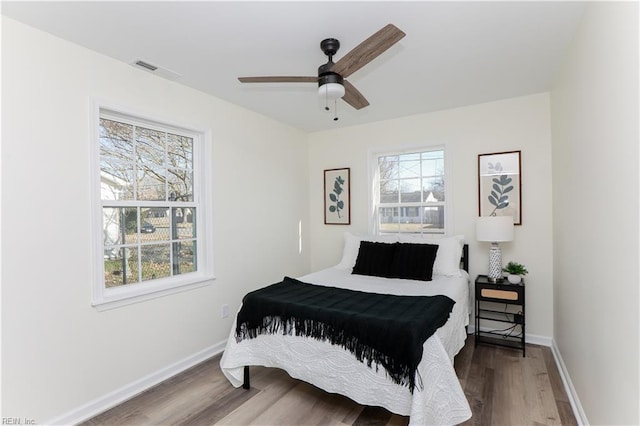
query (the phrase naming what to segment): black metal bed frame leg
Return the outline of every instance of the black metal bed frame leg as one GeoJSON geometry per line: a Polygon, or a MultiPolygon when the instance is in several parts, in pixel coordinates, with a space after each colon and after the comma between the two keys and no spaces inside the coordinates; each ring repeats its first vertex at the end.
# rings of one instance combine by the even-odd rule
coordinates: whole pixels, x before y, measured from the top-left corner
{"type": "Polygon", "coordinates": [[[250,373],[249,366],[245,366],[244,369],[244,379],[243,388],[246,389],[250,389],[250,373]]]}

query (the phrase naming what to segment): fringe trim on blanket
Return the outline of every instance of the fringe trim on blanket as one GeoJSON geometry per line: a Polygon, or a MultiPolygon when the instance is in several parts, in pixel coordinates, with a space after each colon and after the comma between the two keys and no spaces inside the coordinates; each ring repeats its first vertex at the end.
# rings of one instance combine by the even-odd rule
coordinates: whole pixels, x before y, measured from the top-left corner
{"type": "Polygon", "coordinates": [[[365,364],[371,369],[374,362],[376,371],[378,371],[378,366],[384,367],[387,375],[393,382],[402,386],[408,386],[412,394],[417,384],[419,391],[423,388],[422,380],[417,369],[417,365],[408,365],[398,362],[393,358],[367,345],[361,343],[357,337],[346,335],[343,330],[339,330],[329,324],[307,319],[274,317],[263,317],[262,324],[257,327],[249,327],[246,323],[238,324],[236,331],[236,341],[255,338],[259,335],[266,334],[277,334],[303,336],[322,341],[327,341],[334,345],[339,346],[353,354],[357,360],[365,364]]]}

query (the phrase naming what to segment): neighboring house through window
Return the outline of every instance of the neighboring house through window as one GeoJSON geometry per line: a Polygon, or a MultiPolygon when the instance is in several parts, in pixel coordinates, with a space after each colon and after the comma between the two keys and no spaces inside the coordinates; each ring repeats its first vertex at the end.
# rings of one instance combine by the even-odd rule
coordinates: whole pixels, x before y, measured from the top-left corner
{"type": "Polygon", "coordinates": [[[210,256],[210,227],[204,222],[205,212],[208,208],[203,189],[206,181],[202,164],[207,149],[204,132],[166,124],[97,106],[97,121],[93,143],[94,176],[99,177],[99,188],[96,187],[94,218],[96,240],[96,279],[93,295],[93,305],[113,307],[201,285],[213,277],[210,256]]]}
{"type": "Polygon", "coordinates": [[[413,150],[404,152],[376,153],[372,155],[373,185],[373,232],[378,234],[405,233],[427,235],[443,235],[447,233],[447,198],[445,188],[445,151],[443,147],[413,150]]]}

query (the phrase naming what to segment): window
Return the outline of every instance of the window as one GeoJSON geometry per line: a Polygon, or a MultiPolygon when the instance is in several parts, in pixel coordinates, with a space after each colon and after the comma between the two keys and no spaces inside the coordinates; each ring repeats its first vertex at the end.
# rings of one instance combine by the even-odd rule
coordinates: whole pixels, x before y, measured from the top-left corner
{"type": "Polygon", "coordinates": [[[374,183],[374,232],[382,234],[393,233],[432,234],[446,234],[445,152],[443,148],[438,149],[409,152],[377,154],[373,155],[374,183]]]}
{"type": "Polygon", "coordinates": [[[212,277],[210,262],[205,258],[210,238],[205,238],[208,229],[203,222],[206,205],[203,201],[204,176],[201,164],[205,146],[203,133],[148,120],[99,107],[94,146],[96,190],[94,216],[96,232],[96,281],[93,298],[94,306],[113,302],[117,305],[138,301],[191,287],[212,277]]]}

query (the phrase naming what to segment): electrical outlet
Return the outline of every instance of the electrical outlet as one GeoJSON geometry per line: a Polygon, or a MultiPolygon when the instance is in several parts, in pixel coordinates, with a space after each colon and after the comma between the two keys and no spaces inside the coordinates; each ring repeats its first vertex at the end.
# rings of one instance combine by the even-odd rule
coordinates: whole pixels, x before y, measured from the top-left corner
{"type": "Polygon", "coordinates": [[[227,318],[229,315],[229,307],[227,304],[223,304],[221,310],[221,317],[223,318],[227,318]]]}

